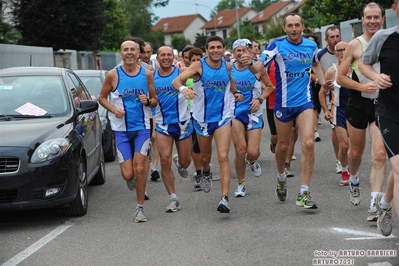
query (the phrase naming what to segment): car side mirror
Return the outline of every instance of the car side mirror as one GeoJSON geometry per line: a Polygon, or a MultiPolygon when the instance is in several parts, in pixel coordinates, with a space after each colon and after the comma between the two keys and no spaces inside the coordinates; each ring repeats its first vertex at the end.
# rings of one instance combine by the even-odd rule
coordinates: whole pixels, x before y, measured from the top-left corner
{"type": "Polygon", "coordinates": [[[79,116],[81,114],[82,114],[96,111],[98,108],[98,102],[94,100],[83,100],[80,102],[80,106],[77,108],[79,116]]]}

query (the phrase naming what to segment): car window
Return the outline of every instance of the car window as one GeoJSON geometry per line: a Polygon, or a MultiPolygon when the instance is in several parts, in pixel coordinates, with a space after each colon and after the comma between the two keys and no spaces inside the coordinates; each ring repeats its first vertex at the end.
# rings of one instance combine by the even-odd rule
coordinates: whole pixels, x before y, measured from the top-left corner
{"type": "Polygon", "coordinates": [[[91,96],[95,96],[95,98],[98,98],[99,95],[102,87],[102,83],[101,78],[99,75],[98,77],[92,76],[80,76],[79,74],[79,77],[85,85],[91,96]]]}
{"type": "Polygon", "coordinates": [[[2,77],[0,84],[0,114],[16,114],[21,113],[21,108],[26,108],[32,105],[35,108],[40,108],[48,114],[55,115],[63,113],[67,110],[67,102],[64,88],[62,84],[61,77],[57,76],[20,76],[16,77],[2,77]]]}
{"type": "Polygon", "coordinates": [[[81,101],[84,100],[91,99],[91,97],[87,90],[85,88],[82,83],[80,83],[78,79],[74,74],[70,73],[68,73],[67,76],[67,81],[70,88],[71,93],[73,96],[75,105],[78,107],[81,101]]]}

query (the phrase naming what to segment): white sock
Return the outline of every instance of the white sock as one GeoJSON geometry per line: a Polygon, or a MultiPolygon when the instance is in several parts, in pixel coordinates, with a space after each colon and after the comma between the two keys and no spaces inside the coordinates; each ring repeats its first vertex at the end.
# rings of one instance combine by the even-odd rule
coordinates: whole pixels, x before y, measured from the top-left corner
{"type": "Polygon", "coordinates": [[[304,191],[309,191],[309,186],[303,185],[301,185],[300,189],[300,193],[301,195],[304,194],[304,191]]]}
{"type": "Polygon", "coordinates": [[[280,182],[286,182],[287,177],[286,176],[285,172],[282,174],[278,173],[277,177],[280,182]]]}
{"type": "Polygon", "coordinates": [[[390,206],[390,202],[386,202],[385,199],[385,195],[381,198],[380,203],[380,207],[385,210],[386,209],[390,206]]]}
{"type": "Polygon", "coordinates": [[[177,198],[176,194],[170,194],[170,200],[174,199],[178,199],[177,198]]]}
{"type": "Polygon", "coordinates": [[[357,174],[355,175],[350,174],[350,178],[349,179],[351,183],[355,185],[358,184],[359,184],[359,178],[357,174]]]}
{"type": "Polygon", "coordinates": [[[373,208],[371,207],[375,206],[375,200],[376,196],[380,193],[378,192],[371,192],[370,204],[370,208],[373,208]]]}
{"type": "Polygon", "coordinates": [[[346,167],[342,166],[342,171],[348,171],[348,166],[344,166],[346,167]]]}

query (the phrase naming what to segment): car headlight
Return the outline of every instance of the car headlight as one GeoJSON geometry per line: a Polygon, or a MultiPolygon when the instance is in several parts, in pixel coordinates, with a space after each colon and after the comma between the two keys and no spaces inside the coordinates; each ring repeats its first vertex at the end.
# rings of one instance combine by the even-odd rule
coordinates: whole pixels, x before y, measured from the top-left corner
{"type": "Polygon", "coordinates": [[[103,131],[106,129],[107,125],[108,122],[106,117],[101,116],[100,119],[102,126],[103,131]]]}
{"type": "Polygon", "coordinates": [[[58,139],[54,139],[48,140],[42,143],[34,152],[32,156],[31,162],[33,163],[37,163],[52,159],[62,155],[65,154],[71,145],[71,144],[67,139],[61,138],[56,138],[58,139]]]}

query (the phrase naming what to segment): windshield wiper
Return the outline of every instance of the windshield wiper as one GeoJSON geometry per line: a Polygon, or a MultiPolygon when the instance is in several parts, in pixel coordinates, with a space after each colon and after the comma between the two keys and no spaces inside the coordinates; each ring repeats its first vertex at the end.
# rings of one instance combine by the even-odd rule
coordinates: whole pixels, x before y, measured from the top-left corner
{"type": "Polygon", "coordinates": [[[5,119],[3,120],[10,121],[12,119],[23,119],[40,118],[50,118],[54,116],[47,114],[37,116],[35,115],[25,115],[19,114],[15,115],[5,114],[4,115],[0,115],[0,119],[5,119]]]}

